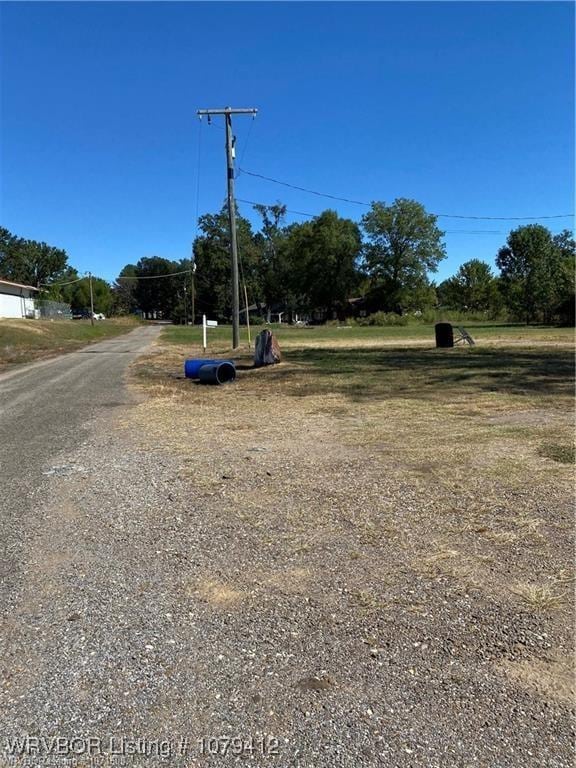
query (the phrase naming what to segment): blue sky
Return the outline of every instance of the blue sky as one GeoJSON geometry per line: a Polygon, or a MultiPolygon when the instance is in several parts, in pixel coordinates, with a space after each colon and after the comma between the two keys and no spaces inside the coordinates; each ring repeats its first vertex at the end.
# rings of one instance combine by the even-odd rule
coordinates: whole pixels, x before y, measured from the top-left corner
{"type": "MultiPolygon", "coordinates": [[[[574,208],[574,5],[554,2],[344,3],[1,3],[1,224],[15,233],[65,248],[73,265],[112,280],[124,264],[155,254],[175,259],[189,256],[196,229],[196,213],[218,211],[226,193],[222,119],[200,126],[195,109],[221,106],[258,107],[258,118],[236,118],[237,158],[246,169],[320,191],[365,201],[411,197],[437,213],[489,216],[537,216],[572,213],[574,208]]],[[[491,262],[514,222],[441,219],[449,253],[436,278],[448,277],[467,259],[477,257],[491,262]]],[[[330,206],[357,221],[366,209],[355,204],[337,203],[239,174],[237,197],[264,202],[282,201],[291,209],[315,214],[330,206]]],[[[574,226],[571,218],[542,221],[554,231],[574,226]]],[[[257,222],[249,206],[239,204],[242,213],[257,222]]]]}

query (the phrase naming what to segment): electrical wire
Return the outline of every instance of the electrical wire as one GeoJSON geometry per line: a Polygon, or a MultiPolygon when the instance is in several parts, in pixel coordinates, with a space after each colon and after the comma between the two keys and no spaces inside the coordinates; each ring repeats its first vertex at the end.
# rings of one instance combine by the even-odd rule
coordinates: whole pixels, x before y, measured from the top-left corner
{"type": "MultiPolygon", "coordinates": [[[[471,230],[458,229],[454,230],[444,230],[444,234],[480,235],[507,235],[508,231],[498,230],[471,230]]],[[[236,201],[245,203],[253,206],[260,205],[268,209],[274,208],[274,204],[268,204],[236,197],[236,201]]],[[[290,213],[311,218],[315,218],[321,214],[293,210],[286,208],[286,213],[290,213]]]]}
{"type": "Polygon", "coordinates": [[[160,275],[136,276],[118,276],[115,280],[140,280],[159,279],[171,277],[186,274],[191,274],[193,270],[184,270],[178,272],[160,275]]]}
{"type": "MultiPolygon", "coordinates": [[[[257,202],[236,197],[236,202],[241,202],[252,205],[261,205],[269,209],[273,207],[272,205],[257,202]]],[[[286,207],[286,212],[311,218],[315,218],[318,214],[316,214],[288,209],[286,207]]]]}
{"type": "Polygon", "coordinates": [[[243,148],[240,159],[239,166],[241,166],[243,162],[248,146],[255,121],[256,115],[253,115],[245,142],[243,148]]]}
{"type": "Polygon", "coordinates": [[[240,174],[245,174],[284,186],[308,193],[313,194],[318,196],[351,203],[370,207],[371,204],[366,202],[337,196],[326,193],[322,193],[317,191],[302,187],[285,182],[253,172],[247,170],[239,167],[240,174]]]}
{"type": "MultiPolygon", "coordinates": [[[[256,178],[259,178],[277,184],[318,196],[368,207],[371,207],[372,203],[361,201],[320,192],[299,186],[241,168],[239,168],[240,172],[256,178]]],[[[512,216],[506,217],[451,214],[433,213],[433,215],[439,218],[450,218],[476,220],[510,221],[533,220],[539,220],[563,218],[572,218],[575,214],[561,214],[538,216],[512,216]]]]}
{"type": "Polygon", "coordinates": [[[83,276],[76,279],[69,281],[65,282],[51,283],[41,283],[40,285],[45,287],[62,286],[70,285],[81,281],[82,280],[86,279],[87,276],[83,276]]]}

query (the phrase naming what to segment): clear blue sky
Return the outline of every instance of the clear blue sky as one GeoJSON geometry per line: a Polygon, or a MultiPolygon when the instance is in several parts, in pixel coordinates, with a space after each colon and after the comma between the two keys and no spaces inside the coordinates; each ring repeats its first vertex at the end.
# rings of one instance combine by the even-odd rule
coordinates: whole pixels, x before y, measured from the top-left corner
{"type": "MultiPolygon", "coordinates": [[[[112,280],[123,265],[154,254],[176,259],[188,256],[196,230],[198,143],[201,131],[199,213],[217,211],[226,194],[222,119],[200,129],[195,109],[216,106],[258,107],[259,117],[236,119],[237,157],[245,168],[302,186],[365,201],[412,197],[434,212],[494,216],[536,216],[571,213],[574,207],[574,5],[554,2],[342,3],[21,3],[1,3],[2,96],[1,133],[1,223],[16,234],[66,248],[72,265],[112,280]]],[[[441,279],[453,273],[462,262],[475,256],[491,262],[513,223],[439,219],[444,230],[484,231],[484,235],[452,232],[446,236],[448,255],[437,276],[441,279]]],[[[366,209],[356,205],[336,203],[240,174],[237,184],[237,197],[266,202],[281,201],[297,211],[318,213],[328,206],[357,220],[366,209]]],[[[554,231],[573,226],[573,218],[546,222],[554,231]]],[[[240,204],[241,212],[256,221],[249,206],[240,204]]]]}

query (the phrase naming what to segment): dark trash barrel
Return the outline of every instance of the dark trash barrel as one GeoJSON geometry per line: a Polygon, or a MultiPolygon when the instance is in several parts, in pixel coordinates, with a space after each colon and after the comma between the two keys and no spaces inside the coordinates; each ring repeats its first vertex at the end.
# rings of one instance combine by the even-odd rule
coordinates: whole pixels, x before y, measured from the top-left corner
{"type": "Polygon", "coordinates": [[[213,365],[225,362],[233,364],[233,362],[229,360],[219,360],[202,358],[200,359],[189,359],[185,361],[184,370],[186,378],[198,378],[200,368],[205,365],[211,364],[213,365]]]}
{"type": "Polygon", "coordinates": [[[198,377],[201,384],[214,384],[216,385],[234,381],[236,377],[236,370],[233,363],[226,361],[219,361],[214,364],[206,364],[200,367],[198,373],[198,377]]]}
{"type": "Polygon", "coordinates": [[[435,325],[436,347],[439,348],[450,348],[454,347],[454,339],[453,328],[450,323],[438,323],[435,325]]]}

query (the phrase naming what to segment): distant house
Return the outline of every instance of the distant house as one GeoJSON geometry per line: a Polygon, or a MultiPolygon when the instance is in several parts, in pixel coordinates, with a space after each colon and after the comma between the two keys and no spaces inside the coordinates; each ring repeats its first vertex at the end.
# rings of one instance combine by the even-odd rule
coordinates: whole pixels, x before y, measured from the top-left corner
{"type": "Polygon", "coordinates": [[[33,318],[37,317],[34,294],[38,293],[38,289],[34,287],[0,279],[0,318],[33,318]]]}

